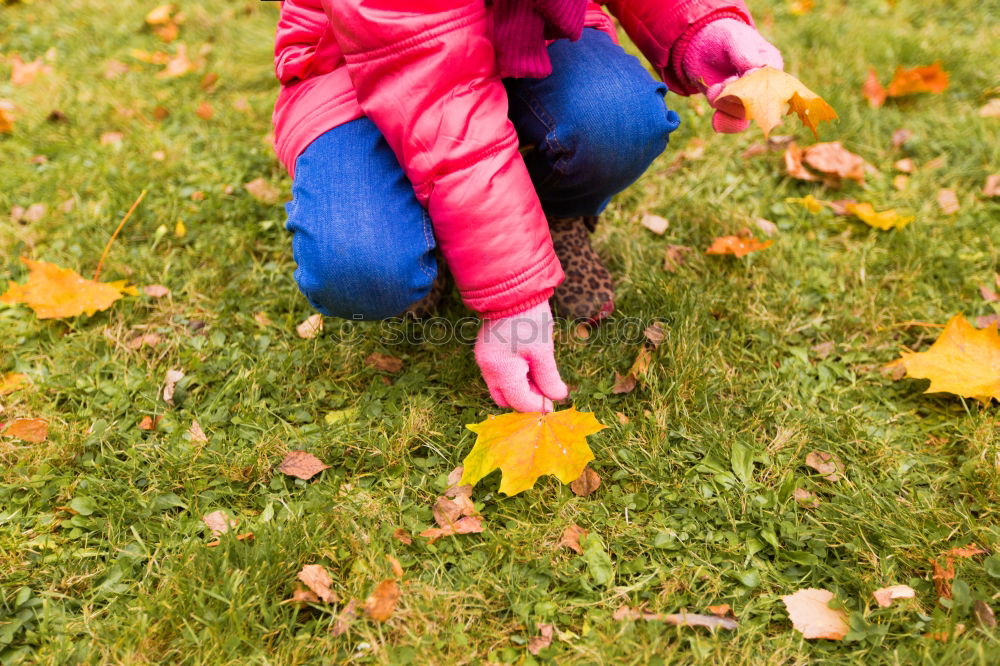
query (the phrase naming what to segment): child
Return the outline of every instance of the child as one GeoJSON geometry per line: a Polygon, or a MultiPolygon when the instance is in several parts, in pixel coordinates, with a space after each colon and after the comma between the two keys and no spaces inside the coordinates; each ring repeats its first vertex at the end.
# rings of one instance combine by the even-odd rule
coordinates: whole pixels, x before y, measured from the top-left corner
{"type": "Polygon", "coordinates": [[[657,81],[617,44],[614,24],[597,4],[583,0],[284,0],[277,32],[275,65],[282,87],[274,112],[276,151],[293,178],[293,199],[287,206],[297,283],[312,305],[323,314],[364,321],[426,311],[441,294],[443,266],[435,259],[438,250],[465,303],[483,318],[474,353],[495,403],[521,411],[548,411],[568,394],[554,360],[550,297],[561,315],[596,324],[614,309],[611,277],[591,247],[588,236],[610,198],[633,182],[664,149],[680,118],[662,100],[668,89],[683,96],[703,92],[715,109],[712,127],[719,132],[740,132],[748,126],[740,105],[717,99],[725,84],[760,66],[784,67],[780,53],[757,32],[743,0],[610,0],[605,3],[666,84],[657,81]]]}

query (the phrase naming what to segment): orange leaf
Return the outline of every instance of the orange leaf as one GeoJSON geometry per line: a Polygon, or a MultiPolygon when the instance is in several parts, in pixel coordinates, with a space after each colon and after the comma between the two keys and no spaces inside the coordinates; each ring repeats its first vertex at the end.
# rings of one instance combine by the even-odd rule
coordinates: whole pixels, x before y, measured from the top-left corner
{"type": "Polygon", "coordinates": [[[396,580],[386,579],[379,583],[365,602],[364,607],[365,613],[369,618],[378,622],[384,622],[392,616],[402,592],[396,580]]]}
{"type": "Polygon", "coordinates": [[[502,477],[499,491],[511,496],[532,487],[538,478],[545,474],[553,474],[566,485],[577,479],[594,456],[586,442],[586,437],[605,428],[591,413],[581,413],[572,407],[565,410],[543,414],[537,412],[523,413],[514,412],[491,417],[480,423],[466,426],[478,435],[475,445],[463,462],[464,470],[460,484],[472,485],[497,468],[501,469],[502,477]]]}
{"type": "Polygon", "coordinates": [[[330,586],[332,581],[328,573],[324,567],[320,565],[311,564],[305,565],[297,575],[297,578],[301,581],[324,602],[331,603],[338,601],[336,593],[331,590],[330,586]]]}
{"type": "Polygon", "coordinates": [[[0,134],[11,133],[13,132],[14,117],[6,101],[0,99],[0,134]]]}
{"type": "Polygon", "coordinates": [[[769,247],[773,244],[773,240],[769,240],[762,242],[750,236],[746,237],[732,235],[730,236],[718,237],[714,239],[712,245],[706,250],[706,254],[721,255],[733,255],[737,257],[742,257],[753,252],[761,251],[769,247]]]}
{"type": "Polygon", "coordinates": [[[581,497],[590,495],[600,487],[601,483],[601,478],[588,464],[580,476],[570,484],[571,491],[576,495],[581,497]]]}
{"type": "Polygon", "coordinates": [[[893,78],[886,90],[888,97],[897,97],[910,94],[926,92],[938,94],[942,92],[948,87],[949,75],[941,68],[940,61],[932,65],[910,68],[897,67],[893,78]]]}
{"type": "Polygon", "coordinates": [[[478,515],[473,516],[467,516],[460,518],[454,523],[444,527],[430,528],[421,532],[418,536],[428,538],[431,544],[445,536],[450,536],[458,534],[464,534],[479,533],[483,532],[482,517],[478,515]]]}
{"type": "Polygon", "coordinates": [[[960,313],[951,318],[934,344],[925,352],[904,351],[899,359],[893,363],[905,368],[907,377],[932,380],[926,393],[946,392],[987,402],[992,398],[1000,400],[1000,336],[996,325],[980,330],[973,327],[960,313]]]}
{"type": "Polygon", "coordinates": [[[734,97],[742,103],[747,117],[755,121],[766,136],[781,122],[783,116],[795,112],[802,122],[817,136],[817,126],[819,122],[837,119],[837,113],[820,97],[803,85],[798,79],[782,71],[769,67],[764,67],[755,70],[726,85],[718,98],[734,97]]]}
{"type": "Polygon", "coordinates": [[[329,467],[312,454],[300,450],[289,452],[285,457],[280,464],[278,470],[285,474],[304,480],[308,480],[320,472],[329,467]]]}
{"type": "Polygon", "coordinates": [[[584,551],[580,543],[580,539],[588,534],[588,530],[582,528],[575,524],[571,524],[565,528],[557,547],[564,547],[574,551],[578,554],[582,555],[584,551]]]}
{"type": "Polygon", "coordinates": [[[826,184],[835,186],[839,186],[839,178],[845,178],[863,185],[866,168],[872,168],[862,157],[847,150],[838,142],[816,143],[806,148],[802,153],[805,164],[822,173],[834,177],[826,184]]]}
{"type": "Polygon", "coordinates": [[[887,95],[886,89],[880,84],[876,70],[870,67],[867,79],[862,88],[862,92],[872,108],[879,108],[884,105],[887,95]]]}
{"type": "Polygon", "coordinates": [[[41,443],[47,439],[48,431],[48,425],[45,419],[18,419],[13,421],[3,429],[2,434],[18,438],[22,440],[34,443],[41,443]]]}
{"type": "Polygon", "coordinates": [[[11,284],[6,292],[0,296],[0,302],[11,304],[23,303],[29,306],[40,319],[72,317],[85,313],[89,315],[106,309],[125,294],[136,295],[136,288],[125,286],[125,281],[102,283],[84,278],[75,272],[47,262],[35,261],[22,257],[21,261],[29,267],[29,279],[23,285],[11,284]]]}
{"type": "Polygon", "coordinates": [[[793,594],[781,597],[790,616],[794,628],[800,632],[807,639],[817,639],[842,640],[849,630],[844,611],[830,608],[828,604],[834,597],[832,592],[820,589],[809,588],[799,590],[793,594]]]}

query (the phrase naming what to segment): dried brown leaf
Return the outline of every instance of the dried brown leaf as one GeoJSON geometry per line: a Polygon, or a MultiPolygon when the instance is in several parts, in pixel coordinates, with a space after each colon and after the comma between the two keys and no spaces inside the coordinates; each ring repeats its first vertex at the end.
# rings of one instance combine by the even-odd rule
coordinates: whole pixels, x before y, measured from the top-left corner
{"type": "Polygon", "coordinates": [[[996,197],[1000,196],[1000,174],[992,174],[987,177],[982,192],[984,196],[991,197],[996,197]]]}
{"type": "Polygon", "coordinates": [[[281,193],[279,189],[268,182],[262,177],[259,177],[243,185],[244,189],[255,199],[260,202],[267,205],[273,205],[278,203],[281,193]]]}
{"type": "Polygon", "coordinates": [[[138,425],[139,429],[146,431],[150,431],[155,430],[162,417],[160,414],[154,417],[148,415],[143,416],[138,425]]]}
{"type": "Polygon", "coordinates": [[[131,339],[126,345],[127,348],[131,350],[137,350],[144,346],[154,347],[161,342],[161,336],[154,333],[145,333],[137,336],[131,339]]]}
{"type": "Polygon", "coordinates": [[[583,550],[579,540],[588,534],[588,530],[582,528],[575,524],[571,524],[564,529],[560,540],[557,545],[557,548],[564,547],[574,551],[578,554],[583,554],[583,550]]]}
{"type": "Polygon", "coordinates": [[[668,245],[665,252],[663,268],[668,272],[673,273],[686,263],[688,254],[693,252],[693,248],[681,245],[668,245]]]}
{"type": "Polygon", "coordinates": [[[444,496],[454,498],[462,495],[471,498],[472,490],[472,486],[468,484],[464,485],[459,485],[461,479],[464,473],[464,466],[459,466],[450,472],[447,478],[448,485],[444,492],[444,496]]]}
{"type": "Polygon", "coordinates": [[[913,132],[910,130],[901,128],[894,131],[892,135],[892,145],[894,149],[899,149],[913,136],[913,132]]]}
{"type": "Polygon", "coordinates": [[[588,464],[580,477],[570,483],[570,488],[573,493],[578,496],[588,496],[595,492],[601,485],[601,478],[588,464]]]}
{"type": "Polygon", "coordinates": [[[333,603],[339,600],[337,596],[330,588],[332,580],[325,568],[322,565],[310,564],[302,567],[301,571],[297,574],[297,578],[307,586],[311,590],[323,601],[327,603],[333,603]]]}
{"type": "Polygon", "coordinates": [[[953,190],[944,188],[939,190],[936,197],[937,204],[943,213],[950,215],[957,213],[960,209],[960,204],[956,192],[953,190]]]}
{"type": "Polygon", "coordinates": [[[394,576],[398,579],[402,578],[404,574],[404,571],[400,562],[397,558],[391,555],[386,555],[387,559],[389,562],[394,576]]]}
{"type": "Polygon", "coordinates": [[[395,579],[387,579],[380,582],[365,601],[364,608],[366,615],[372,620],[379,622],[385,622],[392,616],[398,603],[401,593],[400,587],[395,579]]]}
{"type": "Polygon", "coordinates": [[[993,610],[985,601],[979,600],[975,600],[972,605],[973,614],[976,621],[977,625],[990,629],[995,628],[997,624],[993,610]]]}
{"type": "Polygon", "coordinates": [[[148,296],[152,298],[160,298],[171,295],[170,289],[162,285],[148,285],[143,287],[142,286],[142,291],[148,296]]]}
{"type": "Polygon", "coordinates": [[[655,234],[659,235],[663,235],[669,227],[669,221],[659,215],[647,214],[643,216],[641,223],[643,226],[655,234]]]}
{"type": "Polygon", "coordinates": [[[39,443],[43,442],[47,439],[48,431],[48,424],[44,419],[36,418],[23,418],[16,419],[5,426],[2,431],[3,435],[17,438],[32,443],[39,443]]]}
{"type": "Polygon", "coordinates": [[[386,372],[393,373],[397,373],[401,371],[403,367],[403,360],[393,356],[376,352],[374,352],[365,358],[364,363],[368,366],[386,372]]]}
{"type": "Polygon", "coordinates": [[[659,322],[655,322],[644,329],[644,336],[653,346],[655,350],[662,342],[665,338],[665,333],[660,323],[659,322]]]}
{"type": "Polygon", "coordinates": [[[819,504],[819,500],[813,493],[801,488],[795,488],[793,491],[793,497],[798,505],[804,508],[818,508],[819,504]]]}
{"type": "Polygon", "coordinates": [[[236,527],[237,523],[235,520],[229,519],[225,512],[221,510],[218,510],[202,516],[202,520],[212,533],[216,537],[229,531],[230,527],[236,527]]]}
{"type": "Polygon", "coordinates": [[[446,497],[441,497],[437,498],[432,510],[435,521],[439,527],[444,528],[449,527],[453,527],[461,517],[475,515],[476,513],[474,505],[470,498],[464,495],[459,495],[454,499],[450,499],[446,497]]]}
{"type": "Polygon", "coordinates": [[[330,631],[331,635],[335,637],[345,634],[350,625],[357,618],[357,601],[352,599],[344,606],[338,615],[330,631]]]}
{"type": "Polygon", "coordinates": [[[536,626],[539,631],[539,635],[533,637],[528,641],[527,648],[530,653],[537,656],[541,650],[550,646],[552,641],[554,628],[552,624],[547,624],[537,623],[536,626]]]}
{"type": "Polygon", "coordinates": [[[277,468],[284,474],[304,480],[308,480],[323,470],[330,467],[311,454],[301,450],[288,452],[277,468]]]}
{"type": "Polygon", "coordinates": [[[835,482],[843,478],[844,468],[843,464],[838,457],[826,452],[818,451],[813,451],[808,453],[805,460],[805,464],[823,475],[826,480],[835,482]]]}
{"type": "Polygon", "coordinates": [[[166,372],[162,394],[162,399],[169,405],[174,406],[174,396],[177,383],[186,376],[182,371],[170,369],[166,372]]]}
{"type": "Polygon", "coordinates": [[[481,515],[463,517],[459,519],[452,525],[446,527],[434,528],[430,528],[420,533],[419,536],[427,538],[431,544],[442,537],[460,534],[480,533],[484,530],[481,515]]]}
{"type": "Polygon", "coordinates": [[[626,394],[630,393],[635,389],[637,384],[635,376],[630,373],[623,375],[616,372],[615,375],[615,382],[612,388],[612,394],[626,394]]]}
{"type": "Polygon", "coordinates": [[[405,545],[412,545],[412,537],[409,532],[409,531],[404,528],[397,528],[393,533],[393,537],[405,545]]]}
{"type": "Polygon", "coordinates": [[[209,441],[207,436],[200,425],[197,420],[192,420],[191,426],[189,427],[188,432],[191,442],[196,443],[203,444],[209,441]]]}

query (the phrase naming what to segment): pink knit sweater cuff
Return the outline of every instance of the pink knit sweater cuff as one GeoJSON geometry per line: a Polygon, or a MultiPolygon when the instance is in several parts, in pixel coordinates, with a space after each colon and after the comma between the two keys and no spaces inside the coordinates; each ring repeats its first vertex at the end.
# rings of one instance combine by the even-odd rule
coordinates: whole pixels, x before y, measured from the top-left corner
{"type": "Polygon", "coordinates": [[[696,82],[690,81],[683,68],[684,57],[688,47],[700,30],[712,22],[723,19],[736,19],[754,28],[753,24],[746,14],[729,9],[721,9],[705,16],[693,23],[684,31],[671,48],[670,54],[669,67],[676,81],[683,83],[685,88],[681,90],[672,90],[672,92],[683,95],[689,95],[701,92],[696,82]]]}

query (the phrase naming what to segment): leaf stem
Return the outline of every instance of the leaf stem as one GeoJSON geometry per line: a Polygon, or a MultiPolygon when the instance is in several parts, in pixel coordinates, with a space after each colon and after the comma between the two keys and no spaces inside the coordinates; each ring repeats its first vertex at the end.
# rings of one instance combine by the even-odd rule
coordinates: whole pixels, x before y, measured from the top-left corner
{"type": "Polygon", "coordinates": [[[100,258],[94,274],[94,281],[98,280],[104,261],[114,241],[131,215],[143,199],[147,193],[147,189],[143,189],[138,197],[127,212],[112,235],[105,247],[100,258]]]}

